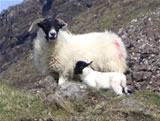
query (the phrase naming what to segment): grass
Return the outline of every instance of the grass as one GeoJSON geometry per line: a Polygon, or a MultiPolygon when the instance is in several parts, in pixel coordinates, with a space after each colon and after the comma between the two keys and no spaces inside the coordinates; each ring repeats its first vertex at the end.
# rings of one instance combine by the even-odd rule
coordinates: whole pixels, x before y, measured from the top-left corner
{"type": "Polygon", "coordinates": [[[39,118],[43,117],[43,118],[48,116],[47,111],[46,111],[44,106],[40,97],[34,96],[27,94],[21,92],[14,89],[3,84],[0,84],[0,121],[17,121],[25,117],[26,118],[39,118]]]}
{"type": "Polygon", "coordinates": [[[157,93],[153,93],[148,91],[144,91],[139,94],[136,94],[137,97],[142,97],[142,99],[141,100],[148,104],[152,104],[160,108],[160,95],[157,93]]]}
{"type": "Polygon", "coordinates": [[[45,98],[33,95],[27,94],[3,84],[0,84],[0,121],[18,121],[21,119],[25,118],[34,119],[46,119],[49,117],[55,120],[56,121],[63,120],[68,121],[72,121],[77,119],[86,120],[91,120],[104,121],[102,120],[117,121],[135,120],[144,121],[159,121],[160,119],[159,112],[160,114],[160,95],[157,93],[150,92],[146,91],[142,92],[134,93],[131,95],[127,96],[117,97],[113,92],[109,91],[99,91],[92,89],[88,89],[87,94],[87,96],[82,99],[77,101],[73,100],[65,99],[64,97],[63,102],[62,106],[58,109],[51,105],[50,104],[47,108],[43,103],[45,98]],[[133,105],[129,105],[126,103],[121,103],[127,100],[129,100],[128,102],[135,100],[135,104],[133,105]],[[72,106],[70,111],[70,109],[67,105],[63,105],[64,104],[71,104],[72,106]]]}

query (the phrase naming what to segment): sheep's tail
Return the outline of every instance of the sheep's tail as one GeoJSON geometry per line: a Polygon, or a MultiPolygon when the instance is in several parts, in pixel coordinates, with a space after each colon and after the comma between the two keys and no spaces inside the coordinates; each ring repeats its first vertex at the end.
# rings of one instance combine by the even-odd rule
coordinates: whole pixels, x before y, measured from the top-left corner
{"type": "Polygon", "coordinates": [[[127,84],[126,79],[126,77],[124,75],[124,78],[121,82],[122,90],[123,88],[123,93],[130,94],[131,92],[128,88],[126,82],[127,84]]]}
{"type": "Polygon", "coordinates": [[[28,32],[32,32],[31,31],[36,24],[44,20],[44,18],[38,18],[40,19],[35,19],[37,20],[33,21],[28,31],[28,32]]]}

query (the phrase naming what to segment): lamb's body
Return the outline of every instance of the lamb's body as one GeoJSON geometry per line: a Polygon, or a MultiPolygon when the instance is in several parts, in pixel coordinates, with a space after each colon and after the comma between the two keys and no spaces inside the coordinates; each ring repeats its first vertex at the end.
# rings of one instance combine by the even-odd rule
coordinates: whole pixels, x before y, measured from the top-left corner
{"type": "Polygon", "coordinates": [[[115,93],[119,95],[123,95],[123,90],[126,93],[128,93],[128,89],[126,85],[126,76],[124,74],[116,72],[99,72],[95,71],[88,67],[86,67],[85,69],[84,67],[82,74],[80,74],[80,76],[81,80],[89,86],[99,89],[113,89],[115,93]]]}
{"type": "Polygon", "coordinates": [[[74,35],[65,31],[61,30],[60,30],[58,34],[57,39],[55,42],[49,42],[45,41],[46,39],[44,36],[44,32],[40,29],[34,44],[34,51],[35,63],[39,71],[45,74],[50,73],[48,74],[58,73],[59,75],[59,83],[62,83],[69,78],[73,78],[73,72],[74,66],[77,60],[93,60],[95,63],[90,66],[95,70],[102,72],[111,72],[109,71],[124,73],[126,69],[126,58],[127,56],[125,47],[120,37],[119,37],[115,34],[111,32],[105,31],[107,32],[98,32],[79,35],[74,35]]]}

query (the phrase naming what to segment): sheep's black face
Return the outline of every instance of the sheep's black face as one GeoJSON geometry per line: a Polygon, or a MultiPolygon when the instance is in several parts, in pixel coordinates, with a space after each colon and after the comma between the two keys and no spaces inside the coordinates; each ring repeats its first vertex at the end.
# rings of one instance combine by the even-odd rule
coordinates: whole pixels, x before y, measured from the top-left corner
{"type": "Polygon", "coordinates": [[[49,19],[45,19],[41,22],[37,24],[41,29],[42,27],[42,29],[44,32],[46,36],[47,41],[51,42],[52,41],[56,40],[59,30],[63,28],[63,27],[67,25],[65,24],[67,23],[61,22],[57,19],[47,18],[49,19]]]}
{"type": "Polygon", "coordinates": [[[82,74],[83,69],[88,66],[92,63],[92,61],[90,62],[81,61],[77,61],[77,62],[74,69],[74,74],[82,74]]]}

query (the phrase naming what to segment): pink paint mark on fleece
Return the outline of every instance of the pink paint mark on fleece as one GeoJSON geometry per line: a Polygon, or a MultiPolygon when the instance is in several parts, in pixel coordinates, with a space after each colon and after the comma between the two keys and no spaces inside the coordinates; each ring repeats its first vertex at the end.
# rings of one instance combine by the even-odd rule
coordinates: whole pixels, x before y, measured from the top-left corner
{"type": "Polygon", "coordinates": [[[116,46],[118,53],[119,51],[119,57],[121,61],[124,57],[121,52],[120,48],[120,44],[118,42],[114,42],[115,47],[116,46]]]}
{"type": "Polygon", "coordinates": [[[115,46],[119,49],[120,48],[120,44],[118,42],[114,42],[115,46]]]}

